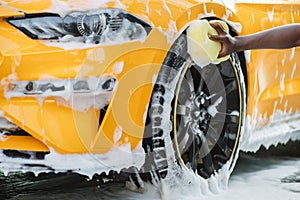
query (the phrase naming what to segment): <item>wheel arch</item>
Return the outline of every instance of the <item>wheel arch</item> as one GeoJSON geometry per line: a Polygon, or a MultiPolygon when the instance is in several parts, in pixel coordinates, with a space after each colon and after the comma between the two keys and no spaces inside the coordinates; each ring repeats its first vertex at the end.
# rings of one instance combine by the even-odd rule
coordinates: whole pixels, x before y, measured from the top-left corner
{"type": "MultiPolygon", "coordinates": [[[[229,28],[229,33],[233,36],[239,35],[239,31],[237,26],[241,26],[244,24],[241,19],[237,14],[237,12],[219,3],[213,2],[196,2],[198,3],[184,10],[180,16],[176,20],[176,26],[179,31],[174,40],[170,46],[171,47],[176,40],[187,28],[192,21],[202,19],[207,19],[208,21],[213,20],[220,20],[225,21],[229,28]]],[[[241,65],[243,75],[246,86],[246,92],[248,87],[247,70],[246,58],[243,52],[237,52],[241,65]]]]}
{"type": "MultiPolygon", "coordinates": [[[[240,68],[237,73],[242,76],[238,76],[242,79],[242,81],[245,86],[245,91],[243,92],[242,99],[247,99],[247,78],[246,61],[245,56],[243,52],[238,52],[237,55],[240,62],[240,68]]],[[[222,20],[221,14],[218,16],[201,16],[200,18],[196,18],[192,20],[187,20],[183,23],[186,25],[182,26],[181,27],[179,33],[175,39],[176,39],[172,45],[173,46],[174,45],[176,40],[182,35],[187,28],[190,23],[194,20],[201,19],[213,20],[217,19],[218,20],[222,20]]],[[[146,128],[145,130],[143,144],[143,146],[146,151],[147,154],[148,152],[147,151],[153,151],[153,149],[147,149],[147,145],[153,141],[151,141],[152,139],[151,132],[147,132],[146,128]]],[[[237,31],[235,30],[233,26],[231,26],[229,22],[228,24],[230,29],[230,34],[234,36],[238,35],[237,31]]],[[[231,171],[232,170],[237,158],[238,157],[234,155],[232,164],[230,167],[231,171]]],[[[149,111],[152,112],[148,110],[147,118],[145,127],[149,124],[151,120],[149,117],[149,111]]],[[[163,170],[160,170],[159,174],[165,176],[165,169],[161,169],[163,170]]],[[[245,114],[246,110],[246,105],[243,104],[243,115],[245,114]]],[[[146,171],[152,168],[150,167],[152,166],[145,166],[144,170],[146,171]]],[[[155,90],[159,92],[160,88],[155,88],[155,86],[154,85],[152,94],[155,90]]],[[[245,119],[245,117],[241,117],[243,118],[242,122],[242,126],[244,127],[245,119]]],[[[167,54],[167,55],[171,52],[172,52],[170,48],[167,54]]],[[[159,86],[159,81],[158,83],[156,79],[155,85],[158,84],[159,86]]],[[[203,4],[199,4],[198,6],[203,6],[203,4]]],[[[158,132],[156,133],[153,134],[162,134],[158,132]]],[[[152,101],[153,96],[152,96],[150,102],[152,101]]],[[[240,132],[242,132],[243,128],[242,127],[240,132]]],[[[163,141],[158,141],[159,144],[163,141]]],[[[215,4],[213,5],[217,5],[221,6],[219,4],[215,4]]],[[[237,149],[238,147],[237,151],[238,153],[239,147],[238,146],[237,149]]],[[[166,163],[162,163],[163,166],[166,163]]],[[[164,58],[167,59],[167,56],[164,58]]],[[[150,105],[149,103],[149,107],[150,109],[150,105]]],[[[198,8],[199,10],[199,7],[194,8],[198,8]]],[[[178,20],[181,22],[183,21],[178,20]]],[[[223,20],[224,21],[226,22],[226,20],[223,20]]],[[[221,7],[224,8],[226,7],[221,7]]],[[[247,101],[242,101],[245,102],[247,101]]],[[[237,141],[239,140],[238,138],[237,141]]],[[[151,159],[153,158],[148,158],[151,159]]],[[[155,166],[158,167],[160,166],[155,166]]]]}

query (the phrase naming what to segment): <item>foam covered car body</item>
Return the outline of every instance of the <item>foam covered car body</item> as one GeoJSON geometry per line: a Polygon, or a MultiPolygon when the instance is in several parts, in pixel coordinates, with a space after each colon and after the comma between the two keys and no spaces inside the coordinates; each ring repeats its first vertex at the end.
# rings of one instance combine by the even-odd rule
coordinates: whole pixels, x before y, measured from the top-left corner
{"type": "Polygon", "coordinates": [[[167,157],[171,155],[171,160],[178,160],[181,166],[189,166],[205,178],[218,171],[226,162],[234,162],[238,149],[255,151],[262,145],[269,145],[300,138],[294,132],[299,129],[298,121],[300,104],[298,100],[300,92],[299,49],[273,50],[258,50],[232,54],[230,59],[219,64],[211,64],[200,69],[191,59],[186,50],[186,30],[193,21],[201,19],[226,21],[233,35],[247,34],[288,23],[295,23],[300,21],[298,1],[255,2],[239,1],[232,8],[215,1],[178,1],[174,0],[156,1],[49,1],[4,1],[0,4],[0,73],[1,77],[0,94],[1,130],[0,148],[2,152],[0,163],[2,170],[31,170],[30,165],[48,172],[50,164],[51,169],[60,171],[71,170],[83,172],[86,167],[93,172],[116,170],[132,166],[145,169],[145,162],[153,162],[162,177],[169,164],[167,157]],[[62,158],[76,157],[76,165],[71,167],[68,162],[52,163],[48,159],[52,155],[62,158]],[[95,162],[85,161],[87,155],[96,156],[95,162]],[[155,156],[146,156],[153,151],[155,156]],[[120,157],[127,158],[121,162],[120,157]],[[12,165],[17,160],[18,165],[12,165]]]}

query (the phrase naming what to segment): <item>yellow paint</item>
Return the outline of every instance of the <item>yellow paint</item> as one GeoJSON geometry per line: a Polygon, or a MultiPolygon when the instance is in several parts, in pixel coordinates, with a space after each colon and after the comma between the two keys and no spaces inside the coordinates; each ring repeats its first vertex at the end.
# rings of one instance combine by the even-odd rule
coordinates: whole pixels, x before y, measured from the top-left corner
{"type": "MultiPolygon", "coordinates": [[[[255,50],[251,51],[250,61],[247,65],[248,75],[248,93],[247,114],[251,116],[254,123],[261,116],[266,116],[266,120],[257,126],[262,126],[268,122],[268,118],[277,110],[284,111],[295,111],[300,109],[300,103],[295,99],[299,99],[300,95],[300,87],[299,83],[300,75],[300,48],[294,48],[296,49],[276,50],[255,50]],[[288,102],[287,106],[285,106],[285,102],[288,102]]],[[[274,3],[241,3],[236,5],[236,13],[243,28],[240,35],[249,34],[285,24],[296,23],[300,23],[300,1],[290,2],[285,1],[272,4],[274,3]]]]}
{"type": "Polygon", "coordinates": [[[22,16],[25,15],[21,12],[16,11],[3,6],[0,4],[0,18],[5,17],[18,16],[22,16]]]}
{"type": "Polygon", "coordinates": [[[30,136],[7,136],[2,139],[4,140],[0,140],[0,143],[1,149],[17,150],[32,151],[49,152],[49,150],[47,146],[38,140],[37,140],[30,136]],[[21,144],[23,145],[20,145],[21,144]]]}
{"type": "MultiPolygon", "coordinates": [[[[106,153],[114,147],[130,143],[133,151],[143,138],[144,117],[151,95],[155,78],[166,55],[172,43],[193,20],[213,15],[220,19],[227,16],[229,21],[240,23],[243,27],[241,35],[247,34],[288,23],[300,22],[299,10],[300,10],[299,2],[292,2],[276,5],[268,4],[236,3],[236,11],[229,14],[224,6],[211,2],[166,0],[141,1],[136,0],[130,1],[121,1],[123,8],[152,25],[153,29],[144,42],[134,41],[118,45],[97,45],[91,48],[66,50],[58,47],[48,46],[45,42],[31,39],[3,20],[4,16],[15,16],[21,12],[7,10],[3,12],[1,5],[0,32],[0,110],[4,111],[4,116],[29,133],[37,141],[61,153],[106,153]],[[84,111],[74,110],[71,105],[60,105],[55,98],[46,98],[42,105],[37,99],[29,97],[6,99],[4,95],[10,81],[50,79],[60,79],[84,77],[98,77],[103,75],[116,77],[118,83],[101,126],[98,127],[99,111],[94,108],[84,111]],[[122,135],[119,141],[114,141],[114,133],[121,127],[122,135]],[[116,73],[114,67],[119,63],[123,63],[123,68],[120,73],[116,73]]],[[[251,60],[247,65],[248,75],[248,108],[247,112],[254,120],[261,114],[267,113],[268,117],[272,115],[274,108],[274,102],[278,101],[277,109],[284,110],[287,101],[288,109],[295,111],[300,109],[299,95],[300,89],[300,68],[292,68],[300,65],[299,55],[300,51],[297,47],[294,51],[290,49],[277,51],[273,50],[267,50],[252,51],[251,60]],[[285,72],[285,81],[279,76],[285,72]],[[285,57],[284,65],[280,64],[285,57]],[[276,77],[276,69],[280,75],[276,77]],[[289,58],[294,52],[294,57],[289,58]],[[259,112],[254,112],[256,108],[259,112]]],[[[7,5],[30,14],[45,12],[53,7],[50,0],[33,1],[29,4],[24,1],[14,1],[6,0],[7,5]]],[[[10,148],[14,149],[19,146],[19,150],[45,150],[43,145],[23,145],[20,141],[13,143],[0,142],[0,148],[10,148]]],[[[76,9],[76,1],[60,1],[67,4],[69,9],[76,9]]],[[[101,7],[108,7],[121,6],[116,3],[109,3],[101,7]]]]}

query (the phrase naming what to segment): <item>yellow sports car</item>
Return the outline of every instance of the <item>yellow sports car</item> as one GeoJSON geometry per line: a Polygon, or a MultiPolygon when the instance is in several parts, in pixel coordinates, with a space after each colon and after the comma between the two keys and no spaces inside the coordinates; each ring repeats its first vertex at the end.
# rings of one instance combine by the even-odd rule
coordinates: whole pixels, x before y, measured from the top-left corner
{"type": "MultiPolygon", "coordinates": [[[[208,178],[224,169],[229,172],[233,169],[239,150],[255,151],[262,145],[268,146],[286,142],[291,139],[300,139],[300,135],[294,132],[300,129],[300,100],[300,50],[296,48],[281,50],[261,50],[233,53],[230,58],[219,60],[208,56],[213,52],[218,53],[218,44],[209,45],[204,41],[192,48],[194,33],[190,33],[192,25],[196,22],[208,23],[212,20],[217,20],[225,26],[232,35],[244,35],[284,24],[300,22],[300,1],[238,1],[234,4],[215,0],[114,0],[0,0],[0,114],[0,170],[6,172],[12,171],[59,172],[71,171],[89,175],[96,173],[122,170],[144,174],[165,178],[172,165],[194,171],[204,178],[208,178]]],[[[202,28],[197,32],[203,39],[209,30],[202,28]]]]}

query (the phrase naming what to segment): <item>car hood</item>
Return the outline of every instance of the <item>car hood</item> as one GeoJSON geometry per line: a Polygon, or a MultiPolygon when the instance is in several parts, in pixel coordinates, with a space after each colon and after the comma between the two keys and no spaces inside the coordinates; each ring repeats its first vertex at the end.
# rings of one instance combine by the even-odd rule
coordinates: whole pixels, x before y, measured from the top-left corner
{"type": "MultiPolygon", "coordinates": [[[[29,14],[42,13],[48,12],[49,13],[57,13],[61,15],[65,15],[67,11],[76,10],[80,11],[85,10],[89,10],[106,7],[111,7],[125,9],[125,10],[133,5],[136,6],[144,5],[149,3],[149,0],[133,1],[135,0],[0,0],[0,16],[4,17],[8,15],[12,16],[16,15],[20,15],[20,13],[25,13],[29,14]]],[[[156,0],[159,2],[163,2],[165,9],[170,5],[175,5],[180,8],[185,9],[193,6],[202,2],[213,2],[221,4],[224,4],[225,7],[231,8],[233,1],[211,0],[161,0],[156,0]]],[[[270,0],[236,0],[235,3],[258,3],[270,2],[270,0]]],[[[286,0],[275,0],[271,3],[290,3],[290,1],[286,0]]],[[[300,0],[296,0],[292,3],[300,4],[300,0]]],[[[155,2],[155,0],[152,1],[155,2]]]]}
{"type": "Polygon", "coordinates": [[[120,5],[116,5],[115,1],[109,0],[98,1],[92,0],[83,1],[81,0],[74,0],[70,1],[66,0],[17,0],[13,1],[9,0],[2,0],[0,4],[1,13],[0,15],[3,17],[8,15],[12,16],[16,15],[20,15],[20,13],[32,14],[41,13],[57,13],[63,16],[67,12],[73,10],[78,10],[76,11],[83,10],[96,9],[102,7],[124,7],[122,3],[118,1],[120,5]]]}
{"type": "MultiPolygon", "coordinates": [[[[0,16],[4,17],[8,15],[12,16],[16,15],[20,15],[20,13],[34,14],[39,13],[46,13],[44,12],[53,13],[57,13],[63,16],[67,12],[73,10],[81,11],[84,10],[94,10],[98,8],[108,7],[112,7],[116,8],[125,9],[125,10],[130,7],[134,4],[145,4],[145,2],[141,2],[137,1],[135,3],[131,0],[83,0],[29,0],[0,0],[0,16]]],[[[163,0],[166,7],[171,4],[182,7],[183,8],[187,8],[193,6],[198,2],[192,0],[188,1],[176,0],[163,0]]]]}

